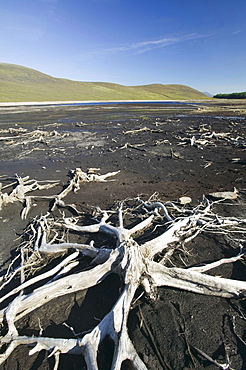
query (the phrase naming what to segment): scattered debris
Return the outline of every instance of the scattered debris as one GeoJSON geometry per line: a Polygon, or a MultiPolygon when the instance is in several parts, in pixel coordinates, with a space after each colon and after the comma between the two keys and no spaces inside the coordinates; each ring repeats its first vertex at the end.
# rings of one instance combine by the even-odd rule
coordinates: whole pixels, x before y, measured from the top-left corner
{"type": "Polygon", "coordinates": [[[234,158],[230,161],[233,163],[241,164],[242,165],[246,165],[246,159],[236,158],[234,158]]]}
{"type": "Polygon", "coordinates": [[[184,196],[179,198],[179,203],[183,205],[191,203],[192,199],[191,198],[187,196],[184,196]]]}
{"type": "Polygon", "coordinates": [[[235,187],[233,192],[231,191],[217,192],[209,193],[208,196],[214,199],[229,199],[227,200],[231,199],[232,200],[237,198],[238,196],[238,191],[235,187]]]}
{"type": "Polygon", "coordinates": [[[120,171],[111,172],[103,175],[95,174],[101,169],[89,168],[87,173],[82,171],[79,167],[75,169],[70,171],[70,179],[67,185],[64,190],[60,193],[55,195],[45,196],[29,195],[29,193],[35,190],[44,190],[58,185],[60,183],[56,181],[43,181],[47,184],[41,184],[44,183],[36,180],[30,180],[29,176],[22,178],[17,175],[15,181],[8,185],[4,187],[0,185],[0,210],[9,203],[19,202],[23,203],[24,207],[21,214],[21,218],[26,218],[32,206],[32,201],[45,200],[53,201],[51,208],[51,210],[54,210],[56,206],[62,206],[65,204],[62,200],[68,193],[72,191],[77,192],[80,188],[80,184],[86,182],[105,182],[109,177],[114,176],[120,172],[120,171]],[[10,194],[5,193],[7,192],[2,192],[2,190],[10,186],[14,187],[10,194]]]}
{"type": "Polygon", "coordinates": [[[209,161],[205,163],[204,168],[206,168],[210,167],[213,163],[214,162],[209,161]]]}

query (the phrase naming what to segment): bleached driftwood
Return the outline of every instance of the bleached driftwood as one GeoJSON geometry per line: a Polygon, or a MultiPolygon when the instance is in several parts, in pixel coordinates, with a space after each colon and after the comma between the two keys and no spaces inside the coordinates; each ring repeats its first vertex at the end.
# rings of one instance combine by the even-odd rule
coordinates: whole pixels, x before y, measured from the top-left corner
{"type": "Polygon", "coordinates": [[[72,191],[77,192],[80,188],[81,183],[88,182],[105,182],[110,177],[116,175],[119,171],[107,173],[103,175],[97,174],[92,171],[92,173],[88,168],[88,172],[84,172],[79,167],[74,170],[70,171],[71,177],[65,189],[58,194],[53,195],[49,196],[32,196],[27,194],[35,190],[41,190],[48,189],[52,187],[57,186],[60,182],[55,181],[47,183],[47,181],[42,186],[42,181],[32,180],[29,179],[29,176],[22,178],[16,175],[16,181],[10,185],[14,186],[14,188],[10,194],[1,191],[6,187],[0,187],[0,210],[9,203],[19,202],[23,203],[24,207],[22,211],[21,216],[24,220],[26,218],[32,206],[33,199],[34,201],[42,200],[48,200],[53,202],[52,211],[57,205],[62,206],[66,204],[61,200],[64,198],[72,191]]]}
{"type": "Polygon", "coordinates": [[[150,130],[148,127],[144,127],[142,128],[141,128],[133,130],[124,131],[123,133],[126,134],[133,134],[141,132],[151,131],[150,130]]]}
{"type": "Polygon", "coordinates": [[[164,131],[161,129],[151,129],[147,127],[142,127],[144,128],[141,128],[133,130],[123,131],[123,134],[133,134],[141,132],[147,132],[156,133],[160,133],[164,131]]]}
{"type": "MultiPolygon", "coordinates": [[[[1,300],[3,307],[0,313],[1,322],[7,332],[1,339],[1,343],[7,346],[0,356],[0,363],[3,363],[17,346],[24,344],[32,346],[31,355],[44,349],[55,357],[55,369],[57,369],[60,353],[79,354],[84,356],[88,369],[98,369],[98,352],[100,344],[107,335],[115,343],[111,369],[120,370],[123,361],[128,359],[134,369],[147,370],[146,366],[136,351],[128,335],[127,320],[136,292],[139,287],[152,299],[156,299],[156,289],[160,286],[165,286],[182,289],[196,293],[229,298],[246,297],[246,282],[206,274],[206,272],[220,265],[234,262],[244,257],[243,247],[235,257],[221,259],[202,266],[168,267],[157,260],[160,254],[170,258],[173,252],[202,232],[221,231],[221,226],[227,230],[233,240],[233,230],[245,232],[245,220],[234,218],[224,218],[213,213],[213,204],[206,199],[194,209],[181,208],[170,202],[165,204],[155,199],[144,200],[136,198],[130,208],[127,201],[121,203],[117,210],[104,211],[97,208],[90,223],[83,224],[83,215],[69,218],[64,216],[56,220],[48,214],[35,219],[29,227],[24,239],[29,238],[21,247],[22,254],[20,260],[23,273],[17,287],[13,290],[3,294],[1,300]],[[99,283],[112,273],[117,274],[122,282],[120,294],[114,306],[108,313],[90,332],[72,339],[25,336],[19,335],[15,322],[48,302],[63,295],[87,289],[99,283]],[[106,245],[98,247],[96,243],[84,244],[69,241],[70,230],[82,235],[87,234],[103,234],[108,237],[106,245]],[[41,270],[33,277],[30,271],[38,272],[43,256],[52,256],[58,253],[65,253],[62,262],[44,272],[41,270]],[[90,270],[77,270],[78,259],[82,254],[90,258],[90,270]],[[148,233],[148,240],[144,237],[148,233]],[[25,293],[28,286],[29,292],[25,293]]],[[[95,174],[86,174],[77,169],[73,174],[76,181],[71,180],[61,198],[69,191],[78,190],[80,181],[103,181],[114,173],[99,177],[95,174]]],[[[3,281],[10,281],[12,272],[8,271],[3,281]]],[[[8,284],[3,286],[7,290],[8,284]]]]}
{"type": "Polygon", "coordinates": [[[1,191],[8,187],[8,186],[5,187],[1,186],[0,191],[0,210],[9,203],[20,202],[24,202],[26,198],[26,194],[33,191],[37,190],[41,190],[48,189],[57,185],[59,183],[57,182],[50,182],[42,185],[42,181],[38,182],[37,180],[30,180],[28,175],[27,177],[22,178],[17,175],[16,176],[16,180],[10,185],[15,187],[14,188],[9,195],[8,193],[1,191]]]}
{"type": "Polygon", "coordinates": [[[204,126],[200,126],[197,133],[197,130],[192,129],[186,133],[189,135],[184,137],[176,136],[179,141],[177,145],[181,145],[183,146],[188,145],[197,147],[198,149],[202,149],[206,146],[216,146],[223,141],[232,146],[240,147],[245,148],[246,146],[245,138],[239,136],[235,137],[229,132],[216,132],[211,130],[211,128],[207,130],[204,126]]]}
{"type": "Polygon", "coordinates": [[[0,131],[0,133],[5,133],[7,132],[13,135],[11,136],[0,136],[0,140],[1,142],[5,142],[6,144],[11,146],[24,145],[31,143],[41,142],[47,144],[49,143],[58,137],[62,137],[63,138],[69,135],[68,133],[59,133],[59,132],[55,130],[51,131],[39,130],[39,129],[28,131],[27,129],[19,128],[10,128],[10,129],[2,131],[0,131]],[[17,132],[20,135],[16,135],[17,132]]]}
{"type": "Polygon", "coordinates": [[[234,191],[217,192],[210,193],[208,194],[211,198],[216,199],[230,199],[232,200],[237,198],[238,196],[238,191],[235,187],[234,190],[234,191]]]}

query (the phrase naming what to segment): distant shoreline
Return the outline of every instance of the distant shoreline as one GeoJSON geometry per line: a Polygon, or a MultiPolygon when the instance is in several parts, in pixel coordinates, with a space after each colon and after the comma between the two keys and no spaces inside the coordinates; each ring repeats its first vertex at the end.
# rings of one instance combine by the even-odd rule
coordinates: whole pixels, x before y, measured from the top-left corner
{"type": "Polygon", "coordinates": [[[108,104],[113,103],[111,104],[124,103],[166,103],[171,102],[169,103],[176,102],[186,103],[191,102],[189,103],[195,102],[193,103],[200,102],[205,102],[206,100],[211,101],[211,97],[207,99],[190,99],[182,100],[178,99],[168,100],[116,100],[84,101],[41,101],[35,102],[37,101],[29,102],[0,102],[0,107],[6,107],[27,106],[38,106],[57,105],[90,104],[104,104],[102,103],[108,104]]]}

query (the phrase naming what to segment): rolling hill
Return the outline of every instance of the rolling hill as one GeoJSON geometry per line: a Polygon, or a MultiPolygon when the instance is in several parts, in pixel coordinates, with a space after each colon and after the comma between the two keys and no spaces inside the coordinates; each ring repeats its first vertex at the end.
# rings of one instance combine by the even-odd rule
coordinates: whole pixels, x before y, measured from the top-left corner
{"type": "Polygon", "coordinates": [[[125,100],[169,100],[208,99],[206,95],[194,89],[184,85],[172,84],[167,85],[159,84],[155,84],[136,86],[125,86],[113,83],[99,82],[81,82],[60,78],[56,78],[27,67],[12,64],[0,63],[0,102],[53,101],[80,101],[125,100]]]}

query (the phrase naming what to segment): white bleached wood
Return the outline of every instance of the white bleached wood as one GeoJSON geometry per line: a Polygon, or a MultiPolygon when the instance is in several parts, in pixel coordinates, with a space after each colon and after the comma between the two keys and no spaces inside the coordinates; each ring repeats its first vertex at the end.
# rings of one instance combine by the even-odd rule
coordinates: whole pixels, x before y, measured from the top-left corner
{"type": "MultiPolygon", "coordinates": [[[[51,282],[49,282],[42,286],[36,289],[31,293],[27,295],[22,295],[17,297],[9,304],[9,308],[18,304],[14,320],[15,321],[21,318],[29,313],[35,309],[58,297],[66,294],[73,293],[77,291],[87,289],[91,286],[95,285],[99,283],[110,273],[112,269],[112,265],[116,258],[118,254],[117,250],[111,252],[111,254],[105,263],[101,265],[99,265],[88,271],[83,271],[72,275],[66,276],[58,280],[51,282]]],[[[5,316],[6,310],[2,309],[4,310],[0,310],[0,321],[2,321],[5,316]]]]}
{"type": "MultiPolygon", "coordinates": [[[[171,203],[164,204],[158,201],[151,203],[138,199],[136,209],[124,211],[124,201],[120,204],[116,226],[111,219],[111,214],[116,215],[115,211],[101,211],[97,208],[97,218],[93,218],[90,225],[80,225],[79,217],[54,219],[49,218],[49,214],[33,221],[29,229],[30,239],[23,248],[22,261],[23,276],[28,276],[27,272],[35,268],[35,254],[54,256],[75,248],[74,253],[66,257],[58,265],[46,272],[26,280],[16,288],[3,296],[2,303],[13,295],[17,295],[0,312],[0,322],[6,326],[7,334],[1,338],[1,343],[8,345],[0,356],[1,365],[7,359],[15,348],[21,344],[32,345],[31,355],[44,349],[56,358],[54,370],[58,368],[60,353],[84,355],[88,370],[99,370],[98,359],[99,346],[108,335],[113,342],[114,348],[111,369],[120,370],[123,361],[129,360],[133,369],[146,370],[146,366],[137,353],[129,337],[127,325],[129,312],[137,290],[141,285],[151,299],[155,298],[156,287],[166,286],[196,293],[228,298],[246,297],[246,282],[206,274],[205,272],[223,264],[236,262],[244,256],[243,247],[237,256],[218,260],[202,266],[182,268],[165,266],[165,262],[172,257],[174,251],[197,236],[201,232],[224,230],[245,232],[243,221],[235,218],[227,219],[212,213],[212,204],[207,200],[194,209],[181,209],[171,203]],[[19,336],[16,326],[16,322],[33,311],[60,296],[87,289],[101,282],[111,273],[117,274],[122,282],[121,291],[113,307],[93,329],[81,338],[72,339],[19,336]],[[82,234],[103,234],[110,236],[107,246],[96,248],[95,243],[83,244],[68,241],[70,230],[82,234]],[[89,270],[83,271],[75,270],[82,254],[92,259],[89,270]],[[128,211],[140,221],[126,228],[123,223],[128,211]],[[46,278],[51,279],[25,295],[25,288],[31,288],[35,282],[41,283],[46,278]],[[153,261],[161,252],[165,255],[160,255],[160,262],[153,261]],[[142,242],[137,243],[136,238],[140,233],[142,242]],[[148,241],[142,237],[148,232],[148,241]]],[[[62,199],[71,191],[78,191],[81,183],[85,181],[103,181],[119,172],[108,173],[102,177],[93,171],[86,173],[79,168],[71,172],[72,177],[67,186],[62,192],[54,197],[54,204],[66,206],[62,199]]],[[[15,191],[19,194],[23,191],[22,184],[29,179],[19,180],[20,189],[15,191]]],[[[26,199],[25,190],[21,197],[26,199]]]]}
{"type": "Polygon", "coordinates": [[[72,191],[77,192],[80,188],[80,184],[86,182],[105,182],[110,177],[114,176],[121,171],[110,172],[103,175],[86,173],[79,168],[75,168],[77,169],[70,171],[72,176],[64,190],[60,193],[55,195],[47,196],[32,196],[27,194],[35,190],[44,190],[58,185],[60,182],[50,182],[43,185],[36,180],[29,180],[29,175],[23,178],[17,175],[16,176],[16,180],[15,187],[10,194],[2,193],[2,189],[0,187],[0,210],[9,203],[20,202],[24,204],[24,207],[21,214],[22,219],[26,218],[32,206],[32,202],[35,198],[36,201],[45,199],[49,200],[53,200],[53,205],[51,210],[54,210],[57,205],[64,205],[62,199],[68,195],[68,193],[72,191]]]}
{"type": "Polygon", "coordinates": [[[232,298],[236,298],[245,296],[246,292],[246,281],[241,281],[235,280],[204,274],[200,272],[194,271],[190,269],[176,268],[168,268],[157,263],[151,260],[148,265],[148,271],[154,282],[155,286],[165,286],[174,287],[185,290],[190,291],[201,294],[214,295],[219,297],[232,298]]]}

